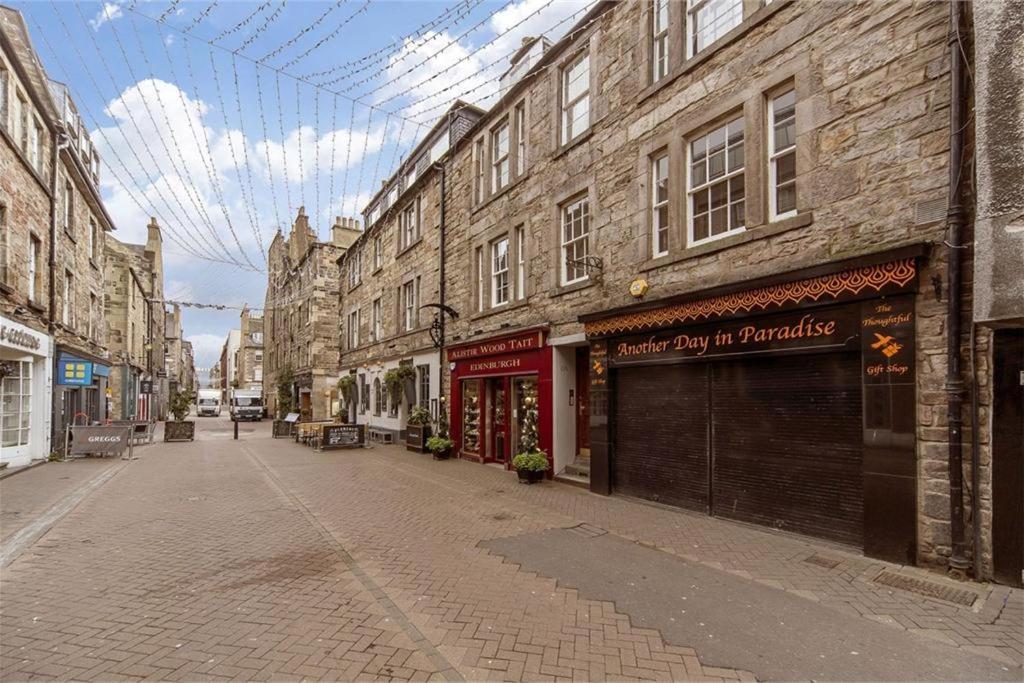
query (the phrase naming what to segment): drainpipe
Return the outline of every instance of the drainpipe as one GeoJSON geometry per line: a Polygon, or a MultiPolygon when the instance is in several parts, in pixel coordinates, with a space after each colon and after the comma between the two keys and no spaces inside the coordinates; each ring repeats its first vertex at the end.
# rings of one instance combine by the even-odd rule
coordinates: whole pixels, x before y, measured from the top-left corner
{"type": "Polygon", "coordinates": [[[439,300],[440,308],[438,312],[439,322],[439,370],[438,389],[439,403],[442,408],[445,402],[444,396],[443,381],[445,357],[446,304],[445,283],[446,248],[446,168],[442,161],[434,166],[440,172],[439,187],[440,198],[439,215],[439,300]]]}
{"type": "Polygon", "coordinates": [[[54,332],[56,319],[56,295],[55,291],[56,249],[58,213],[59,165],[60,152],[70,146],[70,139],[64,132],[58,132],[54,137],[51,176],[51,203],[50,240],[48,257],[49,309],[49,330],[51,334],[54,332]]]}
{"type": "Polygon", "coordinates": [[[947,373],[945,386],[947,402],[951,554],[948,567],[955,572],[965,572],[971,565],[965,554],[963,495],[962,449],[962,415],[964,384],[962,375],[960,350],[962,289],[961,276],[961,251],[967,247],[961,243],[966,211],[962,203],[962,184],[964,137],[964,57],[959,41],[962,22],[962,3],[958,0],[950,0],[950,29],[949,33],[951,86],[949,186],[946,245],[947,249],[947,373]]]}

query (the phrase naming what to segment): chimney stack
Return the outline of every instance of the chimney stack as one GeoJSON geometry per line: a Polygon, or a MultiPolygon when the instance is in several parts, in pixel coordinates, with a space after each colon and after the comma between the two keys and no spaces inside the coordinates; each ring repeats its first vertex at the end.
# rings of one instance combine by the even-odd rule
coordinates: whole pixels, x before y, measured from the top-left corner
{"type": "Polygon", "coordinates": [[[332,229],[332,243],[336,246],[347,249],[357,240],[361,233],[359,221],[353,218],[337,216],[332,229]]]}

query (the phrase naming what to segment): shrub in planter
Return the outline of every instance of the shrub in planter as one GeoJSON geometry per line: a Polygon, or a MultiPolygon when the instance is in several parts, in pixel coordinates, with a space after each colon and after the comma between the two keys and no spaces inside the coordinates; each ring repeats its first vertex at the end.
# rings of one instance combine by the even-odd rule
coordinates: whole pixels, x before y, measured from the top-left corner
{"type": "Polygon", "coordinates": [[[293,427],[292,423],[285,422],[283,418],[294,411],[294,403],[292,391],[292,385],[294,381],[294,374],[290,365],[285,365],[279,373],[276,385],[276,391],[277,401],[275,419],[272,424],[272,437],[284,437],[292,435],[293,427]]]}
{"type": "Polygon", "coordinates": [[[426,447],[433,455],[434,459],[440,460],[447,459],[451,454],[452,449],[454,445],[454,441],[447,436],[433,435],[426,440],[426,447]]]}
{"type": "Polygon", "coordinates": [[[513,467],[516,469],[520,482],[531,484],[541,481],[549,467],[548,459],[546,453],[542,451],[535,451],[528,453],[522,453],[515,456],[512,461],[513,467]]]}
{"type": "Polygon", "coordinates": [[[171,397],[169,407],[174,419],[165,421],[164,441],[194,441],[195,423],[185,419],[188,415],[193,396],[187,392],[176,391],[171,397]]]}
{"type": "Polygon", "coordinates": [[[407,421],[406,440],[407,450],[418,452],[426,452],[427,448],[426,443],[427,439],[431,436],[431,431],[430,427],[431,417],[428,409],[422,406],[418,405],[413,408],[407,421]]]}
{"type": "Polygon", "coordinates": [[[356,375],[348,374],[341,377],[337,385],[340,395],[343,400],[343,405],[346,412],[351,405],[356,402],[357,382],[356,375]]]}

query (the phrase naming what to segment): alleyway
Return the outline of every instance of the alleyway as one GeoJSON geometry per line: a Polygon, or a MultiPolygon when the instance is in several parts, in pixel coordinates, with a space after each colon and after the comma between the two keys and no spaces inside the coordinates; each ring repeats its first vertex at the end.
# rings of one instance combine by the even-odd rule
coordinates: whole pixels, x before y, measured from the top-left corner
{"type": "Polygon", "coordinates": [[[889,567],[842,550],[698,515],[597,495],[558,483],[526,487],[499,469],[458,461],[439,462],[393,447],[323,453],[269,437],[270,423],[242,426],[239,442],[231,441],[230,421],[199,419],[196,443],[144,446],[137,461],[53,463],[0,481],[5,562],[0,589],[0,678],[203,680],[234,677],[253,680],[386,678],[452,680],[511,679],[842,679],[1021,680],[1023,593],[997,586],[949,585],[978,595],[970,608],[891,588],[872,581],[885,568],[944,585],[944,579],[919,570],[889,567]]]}

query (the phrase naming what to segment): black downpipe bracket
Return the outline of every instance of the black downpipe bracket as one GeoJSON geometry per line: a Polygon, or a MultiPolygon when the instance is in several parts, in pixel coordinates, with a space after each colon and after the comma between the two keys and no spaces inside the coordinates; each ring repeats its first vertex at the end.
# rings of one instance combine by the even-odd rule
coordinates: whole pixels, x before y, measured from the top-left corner
{"type": "Polygon", "coordinates": [[[951,97],[950,108],[950,152],[946,247],[947,255],[947,372],[945,386],[947,404],[951,555],[949,559],[949,569],[964,573],[971,565],[965,554],[965,532],[963,499],[962,426],[962,413],[965,388],[961,369],[961,315],[962,293],[961,269],[962,235],[967,213],[962,202],[962,184],[964,141],[964,57],[960,44],[963,3],[959,0],[950,0],[950,28],[949,32],[951,97]]]}
{"type": "Polygon", "coordinates": [[[445,345],[446,315],[446,277],[445,273],[446,257],[446,168],[443,161],[436,166],[439,172],[439,193],[440,197],[439,212],[439,288],[438,292],[440,308],[438,312],[439,326],[439,337],[438,342],[439,364],[438,391],[439,403],[443,407],[445,402],[444,385],[445,345]]]}

